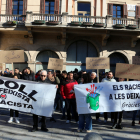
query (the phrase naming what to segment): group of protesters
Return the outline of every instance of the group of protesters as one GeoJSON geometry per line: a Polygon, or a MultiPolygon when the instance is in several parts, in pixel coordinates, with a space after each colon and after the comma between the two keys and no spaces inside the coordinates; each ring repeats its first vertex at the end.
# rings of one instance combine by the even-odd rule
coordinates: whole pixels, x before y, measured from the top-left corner
{"type": "MultiPolygon", "coordinates": [[[[65,70],[61,72],[59,71],[54,72],[51,70],[48,71],[44,70],[39,70],[36,74],[29,68],[31,67],[27,67],[21,72],[20,73],[19,68],[15,68],[15,70],[10,72],[8,68],[6,68],[3,74],[1,71],[0,75],[3,76],[18,79],[33,81],[44,83],[55,84],[57,89],[56,95],[54,103],[54,112],[58,107],[62,113],[62,117],[61,118],[62,120],[66,119],[66,124],[70,123],[73,117],[78,125],[78,132],[87,132],[87,133],[91,132],[92,128],[92,114],[79,114],[78,116],[76,104],[76,99],[74,91],[74,85],[78,84],[93,83],[97,83],[97,77],[96,72],[91,72],[82,71],[78,72],[78,68],[73,71],[69,72],[65,71],[65,70]],[[65,114],[66,111],[67,117],[65,114]]],[[[123,112],[111,112],[111,122],[113,123],[112,128],[113,129],[123,129],[122,124],[121,126],[123,116],[123,112]]],[[[104,72],[100,73],[99,78],[99,82],[121,82],[126,80],[123,78],[115,79],[113,75],[113,72],[110,71],[105,73],[104,72]]],[[[15,110],[10,109],[10,118],[7,123],[12,123],[14,118],[14,111],[15,113],[15,121],[16,123],[20,123],[19,119],[18,118],[19,112],[15,110]]],[[[38,130],[38,115],[33,114],[33,127],[32,132],[34,132],[38,130]]],[[[42,116],[41,121],[40,119],[41,125],[41,130],[47,132],[48,130],[46,127],[46,117],[42,116]]],[[[135,126],[135,121],[138,110],[134,111],[133,110],[132,125],[133,126],[135,126]]],[[[108,113],[104,111],[104,123],[107,123],[108,119],[108,113]]],[[[100,113],[96,113],[96,120],[101,123],[100,117],[100,113]]],[[[53,113],[50,119],[50,121],[56,122],[53,113]]],[[[140,123],[140,113],[139,115],[139,125],[140,123]]]]}

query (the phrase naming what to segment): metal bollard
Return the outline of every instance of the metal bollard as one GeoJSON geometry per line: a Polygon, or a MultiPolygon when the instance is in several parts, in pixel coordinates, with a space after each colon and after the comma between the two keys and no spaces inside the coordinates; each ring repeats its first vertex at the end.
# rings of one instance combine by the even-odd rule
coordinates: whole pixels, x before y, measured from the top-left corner
{"type": "Polygon", "coordinates": [[[101,136],[99,134],[91,132],[92,133],[89,133],[85,136],[83,140],[103,140],[101,136]]]}

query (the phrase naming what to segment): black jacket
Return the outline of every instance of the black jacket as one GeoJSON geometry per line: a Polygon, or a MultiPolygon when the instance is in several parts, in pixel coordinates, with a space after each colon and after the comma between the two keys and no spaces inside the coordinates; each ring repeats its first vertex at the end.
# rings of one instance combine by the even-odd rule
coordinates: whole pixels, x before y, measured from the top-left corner
{"type": "Polygon", "coordinates": [[[91,79],[91,83],[97,83],[97,77],[95,77],[92,81],[91,79]]]}
{"type": "Polygon", "coordinates": [[[28,73],[22,75],[22,79],[31,81],[35,81],[35,74],[34,73],[30,71],[30,74],[26,74],[28,73]]]}
{"type": "Polygon", "coordinates": [[[22,75],[19,73],[17,74],[16,74],[18,78],[18,79],[22,79],[22,75]]]}

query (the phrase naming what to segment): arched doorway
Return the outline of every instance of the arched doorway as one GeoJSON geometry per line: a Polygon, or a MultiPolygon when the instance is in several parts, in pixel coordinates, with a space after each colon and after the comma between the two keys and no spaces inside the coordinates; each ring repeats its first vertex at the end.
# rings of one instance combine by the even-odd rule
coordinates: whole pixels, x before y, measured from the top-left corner
{"type": "Polygon", "coordinates": [[[47,70],[48,62],[49,61],[49,57],[52,58],[59,58],[57,54],[55,52],[51,51],[43,51],[39,53],[36,58],[36,72],[42,69],[45,70],[47,70]]]}
{"type": "Polygon", "coordinates": [[[86,70],[87,72],[86,67],[86,57],[98,57],[98,53],[94,45],[92,44],[88,41],[78,40],[80,41],[77,41],[73,43],[68,47],[67,52],[67,57],[66,61],[67,63],[66,68],[67,72],[72,71],[76,68],[80,71],[81,70],[86,70]]]}
{"type": "MultiPolygon", "coordinates": [[[[28,58],[25,52],[24,51],[24,56],[25,62],[23,62],[17,63],[19,62],[13,63],[13,71],[15,68],[19,68],[20,72],[21,71],[25,68],[28,67],[28,62],[27,64],[28,58]]],[[[9,70],[12,70],[12,63],[6,63],[6,68],[9,68],[9,70]]],[[[16,50],[20,50],[18,49],[13,49],[16,50]]]]}
{"type": "Polygon", "coordinates": [[[114,53],[113,52],[110,56],[109,54],[110,60],[110,69],[115,75],[116,63],[128,63],[128,61],[126,57],[122,54],[117,52],[114,53]]]}

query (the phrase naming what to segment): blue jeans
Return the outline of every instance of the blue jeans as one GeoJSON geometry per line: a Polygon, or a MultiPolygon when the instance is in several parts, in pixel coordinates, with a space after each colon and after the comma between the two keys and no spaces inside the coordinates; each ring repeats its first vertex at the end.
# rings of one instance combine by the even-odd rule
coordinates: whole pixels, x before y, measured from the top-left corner
{"type": "Polygon", "coordinates": [[[62,97],[61,95],[62,108],[61,108],[64,118],[65,116],[65,102],[63,98],[62,97]]]}
{"type": "Polygon", "coordinates": [[[135,121],[136,116],[139,111],[139,122],[140,120],[140,110],[136,110],[132,112],[134,113],[133,114],[132,121],[135,121]]]}
{"type": "Polygon", "coordinates": [[[56,94],[56,96],[54,106],[54,112],[56,110],[57,104],[59,100],[61,100],[62,106],[61,105],[61,110],[63,114],[64,118],[65,116],[65,102],[61,95],[62,94],[56,94]]]}
{"type": "Polygon", "coordinates": [[[85,127],[86,130],[92,130],[92,121],[91,114],[79,114],[79,125],[78,129],[82,129],[82,131],[85,127]],[[86,126],[85,124],[86,122],[86,126]]]}

